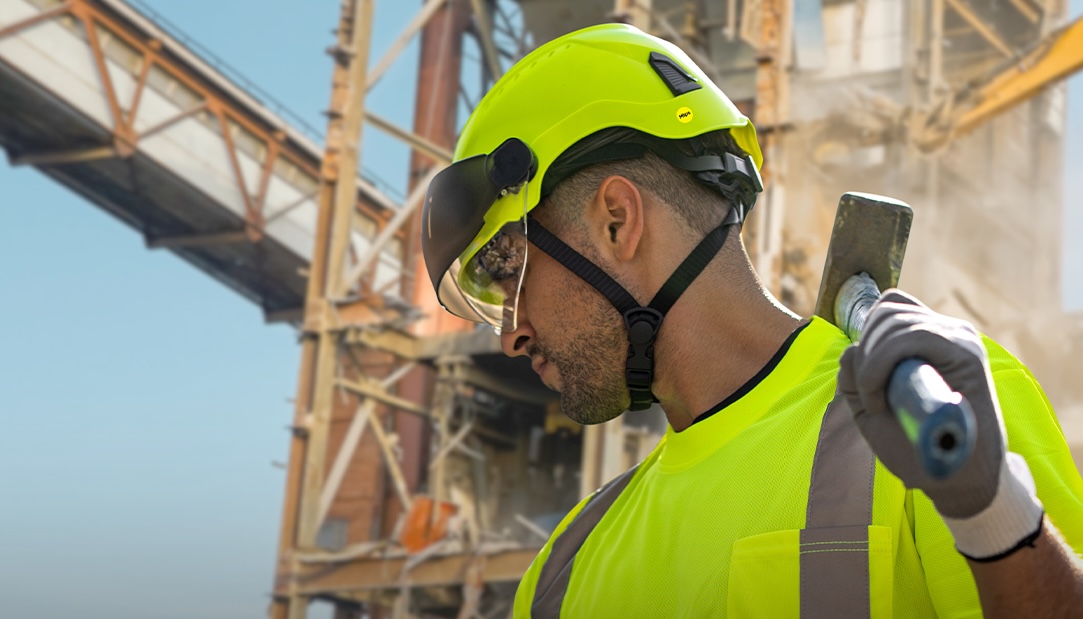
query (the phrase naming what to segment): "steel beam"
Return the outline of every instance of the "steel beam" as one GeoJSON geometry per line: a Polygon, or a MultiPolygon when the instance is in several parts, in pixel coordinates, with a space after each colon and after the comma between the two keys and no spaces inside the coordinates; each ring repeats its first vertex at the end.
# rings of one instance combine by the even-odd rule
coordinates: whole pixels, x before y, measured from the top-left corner
{"type": "Polygon", "coordinates": [[[994,29],[987,24],[962,0],[946,0],[953,10],[961,16],[966,21],[989,43],[995,48],[1006,56],[1013,57],[1016,53],[1014,49],[1006,43],[994,29]]]}
{"type": "Polygon", "coordinates": [[[248,190],[248,186],[242,170],[227,116],[219,109],[213,110],[219,121],[220,128],[227,153],[227,157],[234,175],[234,179],[241,196],[245,211],[246,231],[253,242],[259,241],[262,236],[262,214],[258,211],[248,190]]]}
{"type": "Polygon", "coordinates": [[[342,283],[342,288],[339,293],[339,297],[344,297],[367,272],[379,256],[389,240],[397,235],[423,201],[429,184],[441,168],[434,167],[421,182],[414,187],[403,206],[397,211],[391,220],[385,225],[369,248],[366,254],[360,256],[342,283]]]}
{"type": "MultiPolygon", "coordinates": [[[[358,408],[353,417],[320,494],[319,521],[322,526],[355,452],[360,443],[365,426],[370,422],[376,403],[375,399],[369,398],[358,408]]],[[[415,363],[407,363],[379,382],[379,386],[383,389],[388,389],[401,379],[411,370],[415,367],[415,363]]]]}
{"type": "Polygon", "coordinates": [[[436,160],[444,165],[450,164],[453,159],[453,154],[450,150],[440,146],[421,136],[401,128],[388,120],[366,109],[365,117],[371,124],[392,136],[404,142],[416,150],[436,160]]]}
{"type": "Polygon", "coordinates": [[[0,39],[4,38],[59,16],[70,12],[72,7],[72,3],[68,2],[61,5],[24,20],[11,24],[0,29],[0,39]]]}
{"type": "Polygon", "coordinates": [[[371,90],[383,75],[387,71],[418,31],[425,26],[434,14],[445,4],[448,0],[427,0],[421,10],[411,21],[396,40],[387,50],[367,76],[366,89],[371,90]]]}
{"type": "Polygon", "coordinates": [[[429,336],[418,339],[413,358],[420,360],[431,360],[447,354],[459,354],[471,356],[485,354],[502,354],[500,338],[491,329],[482,328],[469,331],[455,332],[429,336]]]}
{"type": "Polygon", "coordinates": [[[1027,0],[1010,0],[1023,17],[1034,24],[1038,24],[1041,18],[1040,9],[1034,6],[1027,0]]]}
{"type": "Polygon", "coordinates": [[[357,394],[377,400],[393,408],[425,417],[431,417],[431,411],[425,407],[390,393],[382,386],[369,380],[356,381],[345,379],[338,379],[336,382],[338,386],[357,394]]]}
{"type": "Polygon", "coordinates": [[[294,323],[301,322],[304,317],[304,312],[303,308],[288,308],[284,309],[270,311],[264,310],[264,320],[269,323],[289,322],[294,323]]]}
{"type": "Polygon", "coordinates": [[[492,330],[483,328],[467,331],[446,333],[417,337],[394,330],[379,331],[367,329],[352,329],[347,336],[346,343],[386,351],[408,359],[419,361],[432,361],[444,355],[455,354],[468,355],[501,354],[502,351],[499,338],[492,330]]]}
{"type": "Polygon", "coordinates": [[[205,101],[194,107],[179,113],[148,128],[142,132],[136,135],[136,140],[142,140],[168,128],[173,125],[200,112],[207,110],[207,102],[205,101]]]}
{"type": "Polygon", "coordinates": [[[241,243],[250,241],[244,230],[239,231],[229,231],[175,236],[153,237],[148,236],[145,240],[146,246],[150,249],[158,249],[162,248],[175,249],[241,243]]]}
{"type": "MultiPolygon", "coordinates": [[[[110,110],[124,122],[113,128],[120,142],[130,141],[133,145],[201,111],[215,108],[235,123],[270,147],[276,143],[279,147],[278,155],[314,178],[321,178],[320,161],[313,155],[311,142],[283,125],[283,121],[184,48],[169,36],[119,0],[71,0],[66,3],[23,22],[4,27],[0,35],[11,34],[48,18],[69,13],[84,22],[88,30],[88,38],[96,34],[91,26],[97,25],[139,53],[144,59],[143,71],[149,72],[152,67],[162,71],[200,97],[202,103],[199,107],[187,110],[138,134],[134,134],[134,120],[145,84],[138,86],[127,117],[110,101],[110,110]],[[130,136],[125,134],[126,127],[132,131],[130,136]]],[[[385,211],[396,210],[398,205],[369,183],[358,179],[357,209],[376,219],[385,211]]],[[[104,98],[115,100],[107,71],[102,78],[104,98]]],[[[100,45],[96,48],[91,44],[95,63],[99,66],[100,45]]]]}
{"type": "Polygon", "coordinates": [[[319,527],[323,524],[333,501],[337,494],[348,467],[363,436],[364,430],[375,408],[376,401],[370,398],[364,401],[354,414],[324,485],[320,492],[318,517],[319,527]]]}
{"type": "Polygon", "coordinates": [[[112,79],[107,67],[105,58],[97,30],[97,23],[93,14],[86,10],[86,3],[81,3],[74,7],[72,12],[82,23],[92,54],[105,94],[114,124],[112,128],[114,132],[119,132],[125,123],[124,116],[121,110],[112,79]]]}
{"type": "MultiPolygon", "coordinates": [[[[366,78],[375,0],[355,0],[342,3],[337,46],[353,53],[337,57],[332,78],[331,111],[327,128],[327,143],[322,169],[325,182],[322,190],[306,300],[305,324],[315,326],[315,332],[306,332],[302,345],[302,356],[294,425],[307,425],[308,433],[295,433],[292,440],[279,552],[278,580],[296,572],[298,564],[292,557],[295,550],[314,547],[319,525],[320,492],[324,484],[327,447],[339,357],[339,337],[328,302],[337,291],[350,238],[351,220],[357,201],[357,172],[364,111],[366,78]]],[[[304,619],[309,597],[291,585],[286,592],[273,600],[272,614],[273,619],[304,619]]]]}
{"type": "Polygon", "coordinates": [[[462,381],[480,388],[504,398],[524,402],[544,405],[556,399],[556,393],[547,390],[526,388],[520,385],[514,386],[473,365],[465,364],[460,368],[462,381]]]}
{"type": "Polygon", "coordinates": [[[31,165],[49,165],[79,163],[119,157],[119,153],[115,146],[110,146],[30,153],[9,157],[9,162],[12,167],[31,165]]]}
{"type": "Polygon", "coordinates": [[[381,449],[385,465],[393,481],[394,487],[404,510],[408,512],[412,504],[412,498],[404,475],[393,450],[392,442],[379,419],[373,419],[371,425],[375,436],[381,449]]]}
{"type": "Polygon", "coordinates": [[[665,35],[679,45],[693,60],[697,65],[716,80],[720,74],[712,61],[687,40],[685,36],[671,24],[664,14],[651,10],[647,4],[637,3],[636,8],[643,12],[656,22],[665,35]]]}
{"type": "Polygon", "coordinates": [[[484,59],[492,81],[494,82],[500,78],[503,72],[499,62],[499,56],[493,38],[493,24],[486,4],[487,0],[471,0],[484,59]]]}

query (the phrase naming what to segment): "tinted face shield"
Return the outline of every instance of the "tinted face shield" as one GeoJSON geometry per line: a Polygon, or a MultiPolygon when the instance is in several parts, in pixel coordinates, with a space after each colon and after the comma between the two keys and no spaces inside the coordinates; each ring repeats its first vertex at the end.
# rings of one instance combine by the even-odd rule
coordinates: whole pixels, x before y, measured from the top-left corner
{"type": "Polygon", "coordinates": [[[510,138],[488,155],[479,155],[456,162],[435,176],[428,189],[422,215],[422,248],[428,273],[441,304],[451,313],[464,319],[488,324],[498,329],[516,329],[517,303],[527,258],[526,213],[529,203],[529,181],[537,170],[537,162],[529,148],[521,140],[510,138]],[[488,239],[479,236],[487,227],[492,230],[488,239]],[[503,208],[493,209],[499,201],[505,201],[503,208]]]}

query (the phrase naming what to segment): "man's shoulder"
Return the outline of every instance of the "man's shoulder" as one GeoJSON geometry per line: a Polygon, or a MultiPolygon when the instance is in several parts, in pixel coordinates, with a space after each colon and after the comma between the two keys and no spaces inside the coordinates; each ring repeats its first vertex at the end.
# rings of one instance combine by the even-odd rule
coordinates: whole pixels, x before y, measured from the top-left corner
{"type": "Polygon", "coordinates": [[[982,336],[982,342],[986,349],[991,373],[996,374],[1000,372],[1016,370],[1021,370],[1029,374],[1029,368],[1004,346],[994,339],[983,333],[982,336]]]}

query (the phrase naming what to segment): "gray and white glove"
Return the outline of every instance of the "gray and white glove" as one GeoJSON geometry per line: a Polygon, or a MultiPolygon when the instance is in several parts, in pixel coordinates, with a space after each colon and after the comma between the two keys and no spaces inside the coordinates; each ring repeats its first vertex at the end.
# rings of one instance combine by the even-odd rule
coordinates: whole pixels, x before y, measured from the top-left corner
{"type": "Polygon", "coordinates": [[[930,498],[954,536],[958,551],[975,560],[991,560],[1005,556],[1023,545],[1031,543],[1040,531],[1044,512],[1025,461],[1019,456],[1006,451],[1005,430],[981,337],[970,323],[938,314],[900,290],[887,290],[870,312],[859,342],[849,347],[840,359],[839,387],[862,434],[882,463],[908,487],[922,490],[930,498]],[[887,402],[887,388],[892,371],[902,361],[917,356],[937,369],[948,385],[968,399],[975,416],[976,445],[968,461],[953,475],[945,479],[936,479],[925,473],[914,448],[887,402]]]}

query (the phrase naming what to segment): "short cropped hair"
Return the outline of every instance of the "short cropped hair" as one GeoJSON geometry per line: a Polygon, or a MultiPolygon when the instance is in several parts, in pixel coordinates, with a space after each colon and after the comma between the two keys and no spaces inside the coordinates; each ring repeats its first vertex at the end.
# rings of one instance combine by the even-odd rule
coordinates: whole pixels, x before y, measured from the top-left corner
{"type": "MultiPolygon", "coordinates": [[[[731,205],[718,190],[698,180],[690,173],[674,166],[649,150],[641,157],[592,164],[572,173],[557,184],[542,200],[549,213],[562,225],[575,231],[585,231],[585,222],[582,217],[584,205],[594,197],[602,181],[612,175],[622,176],[632,181],[642,190],[647,190],[659,201],[669,207],[690,230],[700,234],[705,234],[719,225],[731,205]]],[[[727,152],[743,158],[747,154],[738,146],[728,130],[719,130],[692,138],[672,141],[686,154],[692,156],[707,154],[720,155],[727,152]]],[[[628,128],[613,128],[600,131],[585,139],[604,142],[618,132],[629,132],[628,128]]],[[[550,169],[568,165],[566,155],[575,151],[577,144],[556,159],[550,169]]]]}

